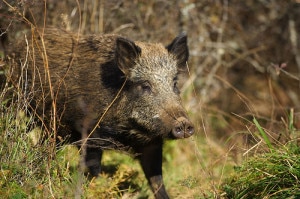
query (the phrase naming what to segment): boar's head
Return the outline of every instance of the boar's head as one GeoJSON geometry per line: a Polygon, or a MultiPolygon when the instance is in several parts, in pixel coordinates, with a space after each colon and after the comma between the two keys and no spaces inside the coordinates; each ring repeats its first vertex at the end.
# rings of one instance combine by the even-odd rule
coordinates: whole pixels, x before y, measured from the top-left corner
{"type": "Polygon", "coordinates": [[[195,132],[192,124],[188,118],[187,114],[182,105],[180,97],[180,93],[177,82],[179,73],[186,70],[186,64],[189,55],[187,43],[187,38],[185,34],[181,34],[173,40],[173,42],[166,47],[161,44],[153,44],[141,42],[135,42],[122,38],[118,38],[116,42],[115,59],[117,65],[126,78],[126,85],[121,95],[121,99],[118,106],[118,114],[122,115],[130,134],[145,140],[148,140],[155,137],[171,138],[175,139],[182,138],[186,138],[190,136],[195,132]]]}

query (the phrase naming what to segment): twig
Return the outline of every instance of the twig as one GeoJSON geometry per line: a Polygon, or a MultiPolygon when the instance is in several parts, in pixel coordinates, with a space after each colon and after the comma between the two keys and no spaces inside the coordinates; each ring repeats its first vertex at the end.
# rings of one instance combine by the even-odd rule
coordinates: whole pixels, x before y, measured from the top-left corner
{"type": "MultiPolygon", "coordinates": [[[[297,42],[298,42],[297,33],[295,26],[295,21],[293,19],[289,19],[289,23],[290,39],[292,47],[293,54],[295,55],[296,63],[298,67],[298,77],[300,77],[300,55],[298,51],[298,47],[297,42]]],[[[298,79],[299,81],[299,78],[298,79]]]]}
{"type": "Polygon", "coordinates": [[[7,30],[8,30],[12,23],[12,21],[10,21],[10,22],[4,31],[0,33],[0,37],[4,35],[5,33],[6,35],[7,30]]]}
{"type": "MultiPolygon", "coordinates": [[[[89,138],[94,132],[96,129],[100,127],[100,124],[106,114],[111,107],[119,96],[125,85],[127,81],[127,78],[126,78],[122,86],[119,90],[115,97],[105,110],[103,114],[101,116],[96,124],[92,130],[84,141],[82,145],[83,146],[84,146],[89,138]]],[[[82,150],[80,147],[79,152],[82,150]]]]}
{"type": "Polygon", "coordinates": [[[100,34],[104,33],[104,27],[103,23],[104,15],[104,0],[100,0],[99,16],[97,17],[99,17],[98,22],[98,27],[99,25],[98,30],[99,28],[98,33],[102,33],[100,34]]]}

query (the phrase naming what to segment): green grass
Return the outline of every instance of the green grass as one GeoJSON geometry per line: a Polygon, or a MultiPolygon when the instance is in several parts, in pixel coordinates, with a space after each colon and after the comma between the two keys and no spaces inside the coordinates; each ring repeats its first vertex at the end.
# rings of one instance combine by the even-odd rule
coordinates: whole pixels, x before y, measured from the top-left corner
{"type": "Polygon", "coordinates": [[[288,118],[288,131],[290,135],[290,139],[286,144],[272,143],[271,142],[266,133],[254,117],[253,121],[262,139],[266,144],[260,147],[266,147],[268,150],[262,153],[258,153],[248,159],[245,160],[241,166],[236,166],[235,171],[232,176],[226,179],[222,186],[223,194],[226,198],[242,199],[263,198],[270,198],[275,199],[288,198],[293,199],[300,198],[300,147],[298,141],[300,132],[295,129],[293,125],[294,118],[292,109],[288,118]]]}
{"type": "Polygon", "coordinates": [[[257,128],[260,134],[260,135],[265,142],[269,149],[273,149],[273,147],[270,140],[267,135],[265,131],[263,129],[259,123],[256,118],[253,118],[253,122],[257,128]]]}
{"type": "Polygon", "coordinates": [[[231,178],[227,179],[226,183],[223,185],[223,189],[226,193],[227,198],[243,199],[262,198],[300,198],[300,147],[293,144],[288,144],[279,149],[269,152],[257,155],[244,162],[241,166],[235,168],[235,172],[231,178]]]}

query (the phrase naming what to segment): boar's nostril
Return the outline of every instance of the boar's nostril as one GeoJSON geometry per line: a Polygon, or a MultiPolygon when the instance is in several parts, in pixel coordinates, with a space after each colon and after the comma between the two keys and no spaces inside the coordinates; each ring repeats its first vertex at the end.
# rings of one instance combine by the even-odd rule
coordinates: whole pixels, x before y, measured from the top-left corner
{"type": "Polygon", "coordinates": [[[194,134],[194,127],[190,125],[186,127],[186,130],[185,137],[188,137],[194,134]]]}
{"type": "Polygon", "coordinates": [[[180,134],[184,133],[182,128],[180,125],[179,127],[175,127],[174,130],[174,132],[175,134],[180,136],[180,134]]]}
{"type": "Polygon", "coordinates": [[[175,138],[186,138],[192,136],[194,132],[194,128],[190,121],[186,118],[184,117],[180,117],[178,118],[177,118],[174,124],[173,128],[172,133],[175,138]]]}

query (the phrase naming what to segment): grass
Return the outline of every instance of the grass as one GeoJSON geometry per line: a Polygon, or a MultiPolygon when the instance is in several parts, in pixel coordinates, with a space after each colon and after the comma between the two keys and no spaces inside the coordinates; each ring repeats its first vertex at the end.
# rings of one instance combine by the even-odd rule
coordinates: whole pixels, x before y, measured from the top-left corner
{"type": "Polygon", "coordinates": [[[261,198],[300,198],[300,157],[299,159],[300,151],[300,146],[290,143],[270,152],[257,155],[244,162],[241,166],[235,168],[235,173],[223,184],[223,189],[226,193],[226,198],[244,199],[261,198]]]}
{"type": "Polygon", "coordinates": [[[298,141],[300,132],[295,129],[293,125],[294,118],[292,109],[289,116],[288,128],[291,140],[285,144],[273,143],[272,144],[265,131],[254,117],[253,122],[257,128],[261,136],[261,141],[262,139],[265,143],[266,152],[256,154],[247,160],[240,166],[235,166],[235,171],[232,176],[226,179],[222,185],[222,189],[226,198],[244,199],[261,198],[270,198],[274,199],[287,198],[300,198],[300,147],[298,141]]]}

